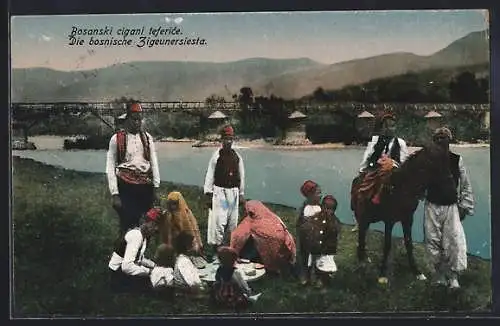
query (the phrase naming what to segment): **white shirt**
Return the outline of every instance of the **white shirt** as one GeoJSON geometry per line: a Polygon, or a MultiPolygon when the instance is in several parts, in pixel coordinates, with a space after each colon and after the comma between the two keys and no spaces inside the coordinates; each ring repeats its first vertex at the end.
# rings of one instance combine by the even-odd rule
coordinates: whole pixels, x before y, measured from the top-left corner
{"type": "MultiPolygon", "coordinates": [[[[214,175],[217,162],[219,158],[219,154],[220,148],[218,148],[213,154],[209,162],[208,167],[205,178],[204,189],[204,193],[213,193],[214,179],[214,175]]],[[[245,170],[243,160],[239,153],[235,151],[239,159],[240,186],[239,191],[240,195],[244,197],[245,179],[245,170]]]]}
{"type": "Polygon", "coordinates": [[[116,133],[111,137],[107,154],[106,171],[108,182],[109,190],[112,195],[118,194],[117,178],[116,173],[118,168],[126,168],[144,172],[152,170],[153,178],[153,186],[158,188],[160,184],[160,178],[157,155],[155,145],[152,137],[149,133],[145,133],[149,142],[150,150],[150,162],[144,159],[144,150],[141,139],[140,134],[141,133],[133,134],[127,132],[126,137],[126,152],[124,162],[116,167],[117,152],[116,133]]]}
{"type": "MultiPolygon", "coordinates": [[[[358,171],[362,172],[367,168],[368,162],[368,161],[374,150],[374,146],[375,146],[379,139],[379,135],[375,135],[369,143],[364,153],[363,157],[362,162],[360,165],[360,170],[358,171]]],[[[401,138],[397,138],[400,146],[400,163],[403,163],[407,158],[409,154],[408,148],[405,141],[401,138]]],[[[394,145],[394,142],[395,138],[394,138],[390,141],[389,146],[389,152],[391,151],[394,145]]]]}
{"type": "Polygon", "coordinates": [[[130,275],[148,275],[151,268],[155,266],[154,262],[144,257],[147,244],[147,240],[143,236],[141,232],[137,227],[128,231],[125,235],[125,241],[127,242],[124,257],[121,257],[114,251],[109,262],[108,267],[114,271],[121,267],[123,273],[130,275]],[[139,257],[136,261],[138,254],[139,252],[139,257]]]}
{"type": "Polygon", "coordinates": [[[307,205],[304,207],[304,211],[303,213],[304,217],[311,217],[321,212],[321,206],[317,205],[307,205]]]}
{"type": "Polygon", "coordinates": [[[187,256],[180,254],[177,259],[175,264],[174,271],[174,285],[184,287],[202,286],[202,282],[200,278],[198,270],[187,256]]]}
{"type": "Polygon", "coordinates": [[[155,288],[168,287],[173,285],[174,276],[173,275],[173,269],[169,267],[156,266],[153,269],[150,276],[150,279],[152,287],[155,288]]]}

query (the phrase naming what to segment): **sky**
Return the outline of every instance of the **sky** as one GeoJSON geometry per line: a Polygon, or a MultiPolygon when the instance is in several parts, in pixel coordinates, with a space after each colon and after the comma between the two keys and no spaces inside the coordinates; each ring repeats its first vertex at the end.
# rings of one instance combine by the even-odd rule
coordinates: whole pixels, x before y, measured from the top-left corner
{"type": "Polygon", "coordinates": [[[329,64],[393,52],[409,52],[421,55],[429,55],[445,47],[454,41],[472,32],[488,29],[487,10],[448,10],[416,11],[377,11],[250,13],[173,14],[95,15],[61,16],[12,16],[11,25],[11,68],[44,67],[65,71],[92,69],[129,61],[188,61],[225,62],[257,57],[278,58],[308,58],[323,63],[329,64]],[[90,36],[83,37],[85,45],[69,45],[69,35],[73,28],[104,28],[113,26],[113,35],[93,37],[102,39],[121,38],[115,34],[121,28],[145,28],[145,34],[151,28],[177,27],[183,35],[163,36],[158,38],[201,39],[207,40],[205,45],[163,45],[139,48],[140,41],[139,36],[131,36],[132,42],[130,46],[93,46],[88,44],[90,36]]]}

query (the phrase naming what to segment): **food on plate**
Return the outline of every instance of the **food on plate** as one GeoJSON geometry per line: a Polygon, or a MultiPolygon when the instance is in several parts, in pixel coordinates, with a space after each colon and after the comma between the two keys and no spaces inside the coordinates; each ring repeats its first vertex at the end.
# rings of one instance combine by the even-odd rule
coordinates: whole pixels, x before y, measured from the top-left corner
{"type": "Polygon", "coordinates": [[[259,263],[255,263],[254,267],[256,268],[254,269],[263,269],[265,266],[264,265],[259,263]]]}

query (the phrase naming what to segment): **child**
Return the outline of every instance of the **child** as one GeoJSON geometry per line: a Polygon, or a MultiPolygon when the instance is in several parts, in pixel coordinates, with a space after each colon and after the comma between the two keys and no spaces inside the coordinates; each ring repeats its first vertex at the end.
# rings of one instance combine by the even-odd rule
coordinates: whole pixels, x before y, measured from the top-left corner
{"type": "Polygon", "coordinates": [[[331,276],[338,269],[333,258],[337,251],[338,237],[340,230],[340,222],[336,216],[335,211],[337,207],[337,200],[331,195],[326,195],[321,202],[322,213],[314,217],[316,223],[320,234],[318,238],[320,243],[319,250],[319,256],[316,258],[314,267],[319,274],[320,278],[319,284],[320,286],[327,282],[328,278],[327,276],[331,276]]]}
{"type": "Polygon", "coordinates": [[[162,289],[167,288],[173,286],[174,276],[174,268],[176,259],[175,252],[173,247],[166,244],[161,244],[157,249],[155,256],[156,265],[151,272],[150,277],[151,285],[153,289],[162,289]]]}
{"type": "Polygon", "coordinates": [[[200,278],[198,270],[190,259],[188,255],[193,243],[194,238],[192,234],[183,231],[175,238],[175,245],[178,254],[174,269],[174,286],[196,292],[200,290],[204,290],[203,284],[200,278]]]}
{"type": "Polygon", "coordinates": [[[215,281],[212,290],[212,299],[219,305],[234,308],[244,308],[251,302],[255,302],[260,295],[260,293],[252,296],[252,291],[245,280],[243,275],[240,270],[236,269],[235,265],[238,255],[236,251],[230,247],[224,246],[219,248],[217,253],[220,265],[216,272],[215,281]]]}
{"type": "Polygon", "coordinates": [[[311,280],[311,260],[315,257],[310,257],[311,249],[311,242],[314,237],[312,225],[308,221],[311,217],[321,212],[320,199],[321,201],[321,188],[317,183],[311,180],[306,180],[299,190],[306,199],[301,209],[297,224],[297,233],[299,237],[299,248],[301,260],[297,263],[300,270],[300,276],[301,282],[304,286],[311,280]]]}

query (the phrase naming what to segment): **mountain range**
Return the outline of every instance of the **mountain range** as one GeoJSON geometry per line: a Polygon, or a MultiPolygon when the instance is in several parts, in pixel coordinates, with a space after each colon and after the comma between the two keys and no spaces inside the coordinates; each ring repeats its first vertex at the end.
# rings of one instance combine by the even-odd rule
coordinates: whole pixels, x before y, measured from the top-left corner
{"type": "Polygon", "coordinates": [[[330,91],[351,85],[362,84],[373,79],[389,77],[411,72],[418,72],[430,69],[453,69],[461,67],[489,63],[489,43],[488,30],[471,33],[453,42],[441,50],[429,56],[420,56],[412,53],[398,52],[332,64],[322,64],[308,58],[286,59],[253,58],[231,62],[219,63],[174,61],[130,62],[87,71],[61,71],[45,68],[32,68],[12,69],[11,80],[11,94],[13,102],[109,101],[123,96],[137,98],[144,101],[203,101],[212,94],[225,97],[227,101],[244,86],[251,87],[254,94],[267,96],[273,94],[287,99],[299,98],[312,93],[318,86],[330,91]]]}

